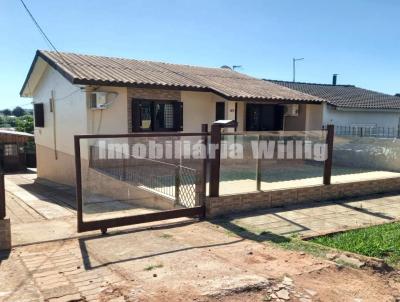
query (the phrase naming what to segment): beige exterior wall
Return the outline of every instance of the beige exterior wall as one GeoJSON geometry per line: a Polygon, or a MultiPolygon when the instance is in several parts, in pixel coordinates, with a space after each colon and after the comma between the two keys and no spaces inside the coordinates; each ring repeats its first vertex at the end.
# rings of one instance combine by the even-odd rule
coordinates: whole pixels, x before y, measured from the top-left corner
{"type": "Polygon", "coordinates": [[[323,122],[323,105],[321,104],[307,104],[306,107],[307,111],[306,126],[306,130],[319,130],[322,128],[323,122]]]}
{"type": "Polygon", "coordinates": [[[284,117],[284,128],[282,128],[286,131],[304,131],[306,128],[307,105],[303,104],[302,104],[300,105],[299,106],[299,112],[298,116],[288,116],[284,117]]]}
{"type": "Polygon", "coordinates": [[[316,130],[320,130],[322,127],[322,118],[323,110],[322,105],[318,104],[299,104],[299,114],[297,117],[293,117],[289,116],[285,117],[285,125],[284,130],[289,131],[293,131],[316,130]]]}
{"type": "Polygon", "coordinates": [[[211,93],[201,92],[190,92],[184,91],[180,94],[182,95],[183,109],[183,130],[186,132],[200,132],[202,124],[208,124],[210,130],[211,123],[215,121],[215,112],[216,106],[215,104],[217,101],[211,93]]]}
{"type": "MultiPolygon", "coordinates": [[[[127,96],[127,87],[98,87],[95,91],[109,92],[108,100],[109,104],[108,108],[103,110],[95,109],[87,109],[87,125],[88,133],[93,134],[111,134],[128,133],[128,117],[127,113],[128,109],[127,96]]],[[[86,107],[89,108],[88,101],[86,101],[86,107]]],[[[89,100],[89,93],[87,93],[87,98],[85,99],[89,100]]],[[[89,87],[87,90],[91,90],[89,87]]]]}
{"type": "Polygon", "coordinates": [[[75,163],[73,155],[58,151],[58,156],[55,160],[54,150],[53,148],[49,148],[42,145],[36,144],[37,169],[37,173],[38,177],[50,180],[56,182],[69,185],[75,185],[75,163]]]}

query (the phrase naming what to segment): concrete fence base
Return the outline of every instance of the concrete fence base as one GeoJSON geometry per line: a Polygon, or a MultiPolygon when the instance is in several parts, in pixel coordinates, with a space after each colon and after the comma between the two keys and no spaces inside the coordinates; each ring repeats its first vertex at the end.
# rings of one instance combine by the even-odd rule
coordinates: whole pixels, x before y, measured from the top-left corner
{"type": "Polygon", "coordinates": [[[10,219],[4,219],[0,220],[0,251],[3,250],[10,250],[11,248],[11,230],[10,219]]]}
{"type": "Polygon", "coordinates": [[[253,192],[241,194],[218,196],[220,197],[208,197],[206,200],[206,216],[209,218],[258,209],[263,209],[304,203],[333,200],[337,199],[364,196],[380,193],[400,192],[400,177],[345,183],[341,183],[329,185],[319,185],[300,188],[287,189],[261,192],[253,192]]]}

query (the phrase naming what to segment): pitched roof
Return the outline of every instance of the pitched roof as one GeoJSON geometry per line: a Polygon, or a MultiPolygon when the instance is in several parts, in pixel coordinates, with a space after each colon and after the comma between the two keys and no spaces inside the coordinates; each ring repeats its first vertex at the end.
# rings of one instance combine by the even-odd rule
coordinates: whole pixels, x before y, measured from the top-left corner
{"type": "Polygon", "coordinates": [[[271,101],[298,101],[321,102],[318,98],[271,83],[258,79],[224,68],[212,68],[147,61],[69,53],[60,53],[49,51],[37,51],[35,58],[21,91],[21,96],[28,96],[31,92],[25,91],[26,87],[37,60],[41,58],[65,77],[73,84],[115,86],[122,86],[168,88],[188,90],[211,91],[229,99],[271,101]]]}
{"type": "Polygon", "coordinates": [[[361,109],[400,109],[400,97],[377,92],[361,88],[351,85],[339,85],[321,84],[309,83],[293,82],[273,80],[266,80],[266,81],[277,84],[292,89],[312,95],[325,100],[330,104],[339,107],[361,109]]]}

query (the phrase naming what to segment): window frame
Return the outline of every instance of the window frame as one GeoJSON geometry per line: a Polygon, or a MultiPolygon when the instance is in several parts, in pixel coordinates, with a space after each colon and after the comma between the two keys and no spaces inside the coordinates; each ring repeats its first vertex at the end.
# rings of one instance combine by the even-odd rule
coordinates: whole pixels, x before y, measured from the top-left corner
{"type": "Polygon", "coordinates": [[[215,104],[215,120],[225,120],[225,102],[223,101],[217,101],[215,104]],[[218,115],[222,115],[223,116],[222,118],[218,115]]]}
{"type": "Polygon", "coordinates": [[[46,127],[45,126],[44,108],[44,104],[42,103],[35,103],[34,106],[34,123],[35,127],[42,128],[46,127]]]}
{"type": "Polygon", "coordinates": [[[177,112],[176,107],[181,106],[182,102],[177,100],[148,99],[138,99],[134,98],[131,100],[132,118],[132,132],[174,132],[183,131],[182,127],[183,119],[181,122],[182,116],[178,116],[183,114],[183,109],[181,109],[182,112],[177,112]],[[168,128],[160,127],[156,122],[157,109],[157,105],[161,104],[170,104],[174,107],[172,109],[173,123],[173,128],[168,128]],[[146,129],[142,128],[142,115],[141,107],[143,103],[150,104],[151,117],[151,121],[150,128],[146,129]],[[180,121],[181,126],[177,125],[180,121]],[[138,119],[138,121],[135,120],[138,119]]]}
{"type": "Polygon", "coordinates": [[[3,151],[4,157],[18,157],[19,153],[19,151],[18,144],[14,143],[5,143],[3,149],[4,147],[3,151]],[[13,152],[10,152],[11,151],[13,152]]]}

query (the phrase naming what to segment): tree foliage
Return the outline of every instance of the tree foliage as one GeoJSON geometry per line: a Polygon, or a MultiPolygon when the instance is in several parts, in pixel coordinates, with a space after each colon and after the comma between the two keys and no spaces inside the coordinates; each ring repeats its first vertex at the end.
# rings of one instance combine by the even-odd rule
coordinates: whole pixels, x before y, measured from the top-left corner
{"type": "Polygon", "coordinates": [[[17,117],[16,119],[16,123],[15,127],[17,131],[31,133],[33,133],[34,127],[34,123],[33,116],[29,115],[23,115],[25,116],[17,117]]]}
{"type": "Polygon", "coordinates": [[[13,109],[14,110],[6,109],[0,111],[0,128],[15,128],[15,130],[29,133],[33,133],[34,128],[34,124],[33,119],[32,110],[26,110],[18,106],[13,109]]]}
{"type": "Polygon", "coordinates": [[[12,110],[12,114],[17,117],[20,117],[26,114],[25,110],[22,108],[18,106],[16,107],[12,110]]]}

